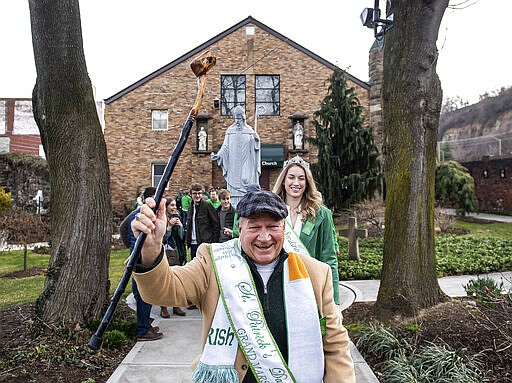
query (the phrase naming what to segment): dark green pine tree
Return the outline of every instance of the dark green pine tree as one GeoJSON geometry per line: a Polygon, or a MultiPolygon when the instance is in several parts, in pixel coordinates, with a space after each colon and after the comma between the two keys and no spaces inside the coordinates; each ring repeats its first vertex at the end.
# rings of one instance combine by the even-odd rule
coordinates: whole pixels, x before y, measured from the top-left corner
{"type": "Polygon", "coordinates": [[[364,125],[363,109],[355,93],[354,88],[348,88],[345,73],[337,67],[330,78],[330,84],[328,94],[322,102],[320,110],[315,112],[313,122],[316,132],[316,138],[308,138],[309,141],[318,147],[318,162],[312,166],[312,171],[326,205],[337,210],[341,210],[364,200],[373,198],[376,192],[381,190],[382,171],[378,157],[379,153],[374,141],[372,127],[364,125]]]}

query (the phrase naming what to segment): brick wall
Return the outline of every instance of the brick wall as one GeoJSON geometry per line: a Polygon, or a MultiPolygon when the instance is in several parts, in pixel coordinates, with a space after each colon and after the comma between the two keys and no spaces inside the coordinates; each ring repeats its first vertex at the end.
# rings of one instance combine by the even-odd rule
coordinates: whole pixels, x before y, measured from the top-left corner
{"type": "Polygon", "coordinates": [[[479,210],[498,211],[512,213],[512,158],[494,159],[484,159],[481,161],[475,161],[462,163],[470,172],[474,179],[475,185],[475,193],[479,203],[479,210]]]}
{"type": "MultiPolygon", "coordinates": [[[[327,93],[332,70],[327,66],[265,30],[255,25],[255,35],[247,37],[243,26],[215,41],[211,47],[217,58],[217,62],[208,75],[207,84],[200,115],[208,118],[208,153],[198,152],[194,127],[171,178],[167,194],[175,195],[180,187],[186,187],[195,182],[205,185],[223,186],[225,182],[220,169],[210,158],[209,151],[215,151],[222,144],[226,130],[233,122],[233,117],[220,116],[220,109],[214,108],[214,98],[220,98],[220,76],[224,74],[244,74],[246,78],[246,109],[247,123],[254,127],[254,75],[280,75],[281,116],[259,116],[257,128],[262,144],[284,144],[285,159],[296,154],[292,148],[292,124],[290,116],[298,111],[310,117],[305,121],[305,136],[314,136],[314,129],[311,123],[313,112],[319,109],[320,104],[327,93]]],[[[128,92],[108,104],[105,109],[105,133],[111,176],[112,201],[115,214],[123,215],[125,206],[132,207],[134,198],[147,186],[151,185],[151,163],[165,163],[178,139],[183,124],[193,104],[197,92],[195,77],[190,69],[188,61],[180,63],[128,92]],[[167,109],[169,113],[169,129],[165,131],[151,131],[151,109],[167,109]]],[[[362,105],[368,110],[369,99],[368,90],[350,81],[348,86],[354,86],[362,105]]],[[[305,151],[300,153],[306,160],[315,162],[316,149],[305,143],[305,151]]],[[[269,167],[269,184],[273,185],[280,169],[269,167]]]]}

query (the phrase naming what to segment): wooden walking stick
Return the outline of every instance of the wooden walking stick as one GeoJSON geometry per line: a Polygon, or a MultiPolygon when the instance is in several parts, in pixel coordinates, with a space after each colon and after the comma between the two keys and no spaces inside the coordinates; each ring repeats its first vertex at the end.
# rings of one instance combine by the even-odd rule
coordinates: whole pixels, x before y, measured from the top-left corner
{"type": "MultiPolygon", "coordinates": [[[[193,60],[190,65],[192,70],[197,78],[198,84],[198,92],[193,106],[183,126],[177,143],[169,159],[159,183],[154,197],[156,204],[154,210],[156,210],[160,202],[167,184],[174,169],[178,159],[185,146],[188,137],[201,105],[206,85],[206,73],[216,64],[216,59],[209,50],[204,52],[193,60]]],[[[146,237],[146,233],[141,233],[138,237],[128,260],[125,270],[119,283],[112,297],[108,308],[100,324],[88,343],[88,347],[95,351],[101,347],[103,335],[112,319],[114,312],[121,297],[124,292],[132,273],[134,266],[139,258],[142,247],[146,237]]]]}

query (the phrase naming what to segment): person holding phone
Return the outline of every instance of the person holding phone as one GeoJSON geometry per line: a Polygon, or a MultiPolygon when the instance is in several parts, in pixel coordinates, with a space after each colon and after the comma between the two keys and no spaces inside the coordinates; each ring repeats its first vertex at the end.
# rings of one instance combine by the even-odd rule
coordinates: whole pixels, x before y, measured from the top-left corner
{"type": "MultiPolygon", "coordinates": [[[[186,262],[185,233],[175,199],[169,198],[166,203],[166,210],[168,218],[167,223],[167,229],[163,239],[164,248],[168,257],[168,261],[171,266],[182,265],[186,262]]],[[[169,318],[170,316],[167,306],[161,306],[160,314],[162,318],[169,318]]],[[[186,314],[180,307],[176,306],[173,309],[173,314],[180,316],[185,316],[186,314]]]]}

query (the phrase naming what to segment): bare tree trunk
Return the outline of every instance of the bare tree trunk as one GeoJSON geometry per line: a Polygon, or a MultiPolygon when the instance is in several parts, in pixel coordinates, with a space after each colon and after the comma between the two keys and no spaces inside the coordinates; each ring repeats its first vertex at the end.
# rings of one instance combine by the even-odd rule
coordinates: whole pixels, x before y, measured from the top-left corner
{"type": "Polygon", "coordinates": [[[439,286],[436,275],[436,264],[434,234],[435,166],[435,150],[440,110],[442,102],[442,89],[436,70],[438,54],[436,44],[439,27],[449,0],[396,0],[392,2],[394,13],[394,27],[385,34],[384,57],[383,107],[386,188],[385,238],[382,277],[377,300],[374,311],[382,321],[394,315],[407,317],[417,315],[422,308],[430,307],[447,299],[439,286]]]}
{"type": "Polygon", "coordinates": [[[81,322],[92,316],[99,316],[107,303],[108,291],[108,265],[110,254],[111,232],[111,210],[109,172],[105,143],[95,106],[91,84],[87,71],[83,47],[79,6],[78,0],[29,0],[33,45],[37,74],[37,78],[32,99],[35,119],[39,128],[43,145],[49,165],[52,208],[52,251],[44,290],[36,305],[36,314],[48,322],[66,321],[81,322]]]}

